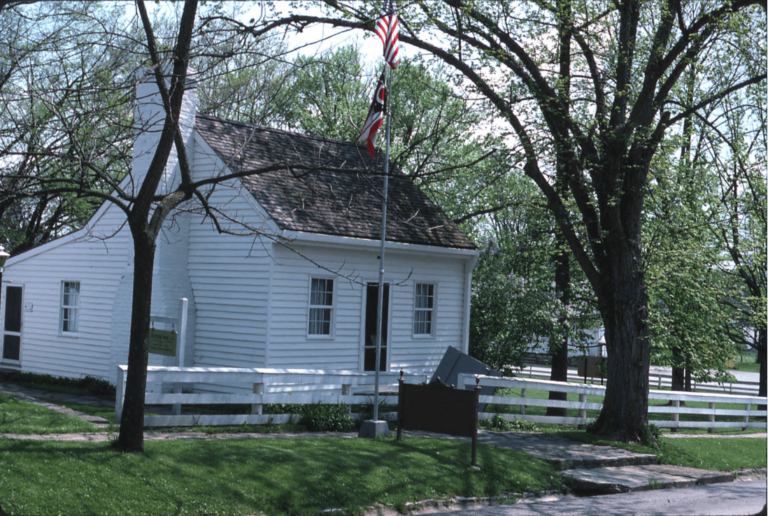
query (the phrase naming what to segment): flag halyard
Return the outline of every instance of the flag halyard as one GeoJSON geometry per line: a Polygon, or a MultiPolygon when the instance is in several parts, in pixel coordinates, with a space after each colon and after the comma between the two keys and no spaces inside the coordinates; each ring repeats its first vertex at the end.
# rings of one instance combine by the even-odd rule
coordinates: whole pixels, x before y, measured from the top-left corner
{"type": "Polygon", "coordinates": [[[386,81],[385,72],[382,72],[376,88],[371,106],[360,136],[357,140],[367,140],[367,148],[372,159],[375,157],[375,145],[378,129],[382,126],[385,114],[386,98],[386,81]]]}

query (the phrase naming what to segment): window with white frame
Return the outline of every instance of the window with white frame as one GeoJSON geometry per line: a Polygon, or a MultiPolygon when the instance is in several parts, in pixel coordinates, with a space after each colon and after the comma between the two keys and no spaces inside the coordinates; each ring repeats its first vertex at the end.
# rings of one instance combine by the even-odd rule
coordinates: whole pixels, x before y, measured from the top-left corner
{"type": "Polygon", "coordinates": [[[333,311],[334,280],[325,278],[311,278],[310,289],[310,298],[308,320],[308,335],[331,335],[331,331],[333,311]]]}
{"type": "Polygon", "coordinates": [[[76,333],[78,329],[79,303],[80,293],[80,282],[62,281],[61,298],[61,333],[76,333]]]}
{"type": "Polygon", "coordinates": [[[430,283],[416,283],[415,288],[414,306],[413,327],[413,331],[414,335],[432,335],[434,327],[435,293],[435,285],[430,283]]]}

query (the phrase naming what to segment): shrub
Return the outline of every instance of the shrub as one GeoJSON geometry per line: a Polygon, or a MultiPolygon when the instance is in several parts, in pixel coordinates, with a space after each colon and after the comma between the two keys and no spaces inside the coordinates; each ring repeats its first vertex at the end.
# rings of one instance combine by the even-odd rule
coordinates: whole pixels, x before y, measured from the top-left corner
{"type": "Polygon", "coordinates": [[[652,423],[648,425],[646,432],[644,432],[642,444],[658,449],[660,444],[660,439],[662,434],[661,429],[657,426],[652,423]]]}
{"type": "MultiPolygon", "coordinates": [[[[372,420],[374,413],[374,404],[372,399],[369,404],[353,406],[351,411],[361,414],[363,420],[372,420]]],[[[379,409],[378,411],[380,419],[384,413],[388,412],[397,411],[397,406],[390,405],[380,402],[379,405],[379,409]]]]}
{"type": "Polygon", "coordinates": [[[51,376],[46,374],[40,374],[21,372],[0,373],[0,381],[10,383],[25,385],[35,388],[39,388],[49,390],[63,390],[86,394],[106,398],[114,398],[116,394],[116,388],[105,379],[97,378],[91,376],[87,376],[77,379],[51,376]]]}
{"type": "Polygon", "coordinates": [[[501,414],[495,414],[491,420],[483,420],[479,421],[478,426],[483,429],[499,431],[523,431],[525,432],[538,431],[539,427],[533,422],[519,419],[515,419],[511,421],[506,420],[501,414]]]}
{"type": "Polygon", "coordinates": [[[300,423],[310,431],[324,431],[341,432],[350,430],[354,428],[354,422],[349,413],[349,408],[345,403],[339,404],[314,404],[301,406],[300,411],[300,423]]]}

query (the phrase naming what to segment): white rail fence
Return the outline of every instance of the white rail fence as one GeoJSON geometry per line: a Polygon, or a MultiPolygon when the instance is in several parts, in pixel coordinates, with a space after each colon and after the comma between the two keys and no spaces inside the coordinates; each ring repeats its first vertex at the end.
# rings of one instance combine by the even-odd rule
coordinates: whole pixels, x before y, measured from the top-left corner
{"type": "MultiPolygon", "coordinates": [[[[519,414],[499,414],[508,420],[520,419],[545,424],[555,424],[578,425],[592,421],[587,415],[587,410],[602,410],[602,403],[587,402],[587,395],[605,396],[605,387],[597,385],[568,383],[529,379],[480,376],[480,386],[521,389],[521,397],[495,396],[480,396],[480,403],[513,406],[519,407],[519,414]],[[526,414],[525,407],[555,407],[578,410],[577,417],[561,417],[526,414]],[[579,401],[563,401],[526,397],[527,390],[566,392],[579,395],[579,401]]],[[[767,404],[765,398],[754,396],[700,393],[687,393],[651,390],[649,394],[649,400],[667,401],[670,405],[650,405],[649,410],[650,422],[661,428],[706,428],[711,431],[716,428],[766,428],[766,421],[750,421],[750,418],[766,417],[766,410],[758,410],[758,406],[767,404]],[[680,415],[692,415],[707,419],[695,421],[680,420],[680,415]],[[680,406],[684,403],[699,402],[708,404],[705,408],[680,406]],[[742,419],[738,421],[717,421],[717,416],[735,416],[742,419]],[[671,414],[671,420],[654,419],[651,414],[671,414]],[[731,405],[740,405],[744,408],[738,408],[731,405]],[[728,403],[730,407],[722,407],[728,403]]],[[[460,374],[457,387],[461,389],[475,385],[476,375],[460,374]]],[[[479,419],[491,419],[496,415],[487,411],[479,414],[479,419]]]]}
{"type": "MultiPolygon", "coordinates": [[[[173,415],[145,415],[145,427],[174,426],[261,424],[279,424],[289,422],[296,414],[263,414],[263,406],[267,404],[369,404],[373,402],[374,372],[305,370],[301,369],[169,367],[149,366],[147,370],[147,390],[145,397],[145,405],[173,405],[173,415]],[[181,414],[181,405],[244,405],[251,405],[251,414],[181,414]],[[175,392],[161,392],[168,389],[175,392]]],[[[381,372],[380,377],[380,402],[387,404],[396,404],[399,373],[381,372]]],[[[115,420],[119,425],[122,412],[127,365],[118,366],[115,420]]],[[[423,383],[429,379],[425,374],[405,374],[405,380],[409,383],[423,383]]]]}
{"type": "MultiPolygon", "coordinates": [[[[706,392],[750,395],[754,396],[758,395],[759,389],[759,382],[742,381],[734,382],[727,382],[719,384],[715,382],[698,383],[692,380],[692,388],[693,392],[706,392]]],[[[531,378],[549,379],[550,375],[550,368],[539,366],[525,366],[520,371],[515,370],[515,374],[519,377],[524,376],[531,378]]],[[[651,386],[658,389],[667,388],[671,388],[671,374],[667,373],[650,372],[649,377],[649,382],[651,386]]],[[[583,382],[583,376],[579,376],[576,371],[569,369],[568,376],[569,382],[583,382]]],[[[588,379],[590,383],[600,383],[600,378],[590,378],[588,379]]]]}

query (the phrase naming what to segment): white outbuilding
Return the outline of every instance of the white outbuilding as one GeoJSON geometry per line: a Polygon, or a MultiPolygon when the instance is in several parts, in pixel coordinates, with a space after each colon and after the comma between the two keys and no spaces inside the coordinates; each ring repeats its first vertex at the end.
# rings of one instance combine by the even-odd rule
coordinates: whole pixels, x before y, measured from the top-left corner
{"type": "MultiPolygon", "coordinates": [[[[193,200],[171,216],[157,241],[152,302],[154,330],[177,332],[182,348],[150,355],[150,365],[293,368],[372,371],[375,335],[382,177],[370,172],[371,160],[363,146],[244,124],[196,114],[197,95],[194,83],[185,94],[181,125],[194,179],[210,178],[286,163],[286,169],[230,180],[207,190],[209,211],[193,200]]],[[[3,336],[0,369],[74,377],[93,376],[116,382],[117,365],[127,363],[133,274],[133,246],[123,210],[107,201],[82,229],[8,259],[3,276],[0,308],[3,336]]],[[[432,373],[449,345],[467,353],[471,275],[478,254],[472,241],[406,176],[391,177],[389,190],[382,370],[432,373]]],[[[155,85],[151,80],[138,83],[133,170],[120,186],[127,190],[138,187],[155,150],[161,111],[155,85]]],[[[178,181],[177,161],[173,153],[158,191],[171,189],[178,181]]]]}

